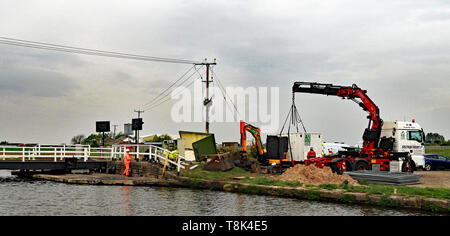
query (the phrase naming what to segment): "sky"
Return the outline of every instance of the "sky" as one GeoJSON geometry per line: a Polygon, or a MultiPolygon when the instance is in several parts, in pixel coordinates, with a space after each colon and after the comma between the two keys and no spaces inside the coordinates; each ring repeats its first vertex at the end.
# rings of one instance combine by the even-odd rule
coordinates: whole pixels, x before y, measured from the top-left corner
{"type": "MultiPolygon", "coordinates": [[[[426,132],[436,132],[450,139],[450,128],[448,124],[450,111],[450,1],[378,0],[359,1],[309,0],[279,1],[255,0],[242,1],[228,0],[220,1],[182,0],[124,1],[110,0],[46,1],[28,0],[24,1],[2,0],[0,4],[0,36],[77,47],[151,56],[201,61],[205,58],[211,61],[215,58],[214,74],[224,87],[261,88],[279,88],[277,112],[280,130],[291,104],[291,87],[295,81],[308,81],[349,86],[355,84],[368,91],[368,95],[378,105],[383,121],[416,119],[426,132]]],[[[171,100],[153,109],[143,106],[152,102],[158,94],[189,69],[192,65],[121,59],[74,54],[5,45],[0,44],[0,141],[50,144],[69,143],[72,137],[79,134],[88,135],[95,132],[95,121],[108,120],[119,126],[116,132],[123,131],[123,125],[136,116],[135,109],[143,109],[144,129],[141,134],[165,133],[176,134],[181,130],[204,132],[203,122],[175,122],[170,113],[177,100],[171,100]]],[[[321,132],[325,141],[355,144],[361,141],[363,131],[367,124],[367,114],[351,101],[313,94],[296,94],[295,98],[297,107],[308,132],[321,132]]],[[[216,123],[212,121],[210,129],[218,141],[239,141],[239,122],[216,123]]],[[[221,99],[221,95],[213,96],[213,102],[221,99]]],[[[264,122],[254,122],[260,127],[264,122]]]]}

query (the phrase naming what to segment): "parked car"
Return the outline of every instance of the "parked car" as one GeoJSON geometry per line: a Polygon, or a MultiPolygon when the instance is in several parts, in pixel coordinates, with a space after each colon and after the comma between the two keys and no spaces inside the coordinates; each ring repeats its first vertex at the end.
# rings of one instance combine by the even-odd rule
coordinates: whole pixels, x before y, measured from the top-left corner
{"type": "Polygon", "coordinates": [[[450,169],[450,158],[437,154],[426,154],[424,155],[425,159],[425,166],[424,170],[428,170],[427,171],[434,169],[450,169]]]}

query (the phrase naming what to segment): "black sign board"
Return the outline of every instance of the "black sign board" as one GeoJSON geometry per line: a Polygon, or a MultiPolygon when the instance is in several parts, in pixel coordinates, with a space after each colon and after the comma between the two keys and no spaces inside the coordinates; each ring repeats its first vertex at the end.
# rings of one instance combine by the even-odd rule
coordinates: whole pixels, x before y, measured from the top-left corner
{"type": "Polygon", "coordinates": [[[96,124],[96,132],[110,132],[110,122],[108,121],[97,121],[96,124]]]}
{"type": "Polygon", "coordinates": [[[142,118],[134,118],[136,119],[132,119],[132,130],[142,130],[142,126],[144,122],[143,123],[142,118]]]}

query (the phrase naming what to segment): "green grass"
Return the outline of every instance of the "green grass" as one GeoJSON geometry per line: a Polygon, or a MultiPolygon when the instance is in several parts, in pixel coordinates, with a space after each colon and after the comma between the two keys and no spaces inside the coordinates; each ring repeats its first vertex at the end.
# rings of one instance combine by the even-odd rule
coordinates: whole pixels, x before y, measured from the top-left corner
{"type": "Polygon", "coordinates": [[[289,181],[277,180],[273,177],[269,177],[257,176],[258,177],[250,178],[246,178],[242,180],[238,181],[240,182],[244,182],[244,183],[260,185],[274,186],[291,187],[299,187],[303,184],[297,181],[289,181]]]}
{"type": "Polygon", "coordinates": [[[299,190],[297,193],[297,195],[300,199],[315,200],[320,200],[320,192],[316,190],[299,190]]]}
{"type": "Polygon", "coordinates": [[[217,171],[211,171],[203,170],[203,165],[199,165],[196,169],[184,171],[180,174],[183,176],[192,178],[196,179],[215,180],[230,180],[237,181],[243,183],[253,184],[256,185],[277,186],[294,187],[298,187],[302,185],[300,182],[294,181],[287,181],[277,180],[273,177],[268,177],[261,174],[251,173],[240,167],[236,167],[229,171],[223,171],[225,172],[217,171]],[[238,180],[234,180],[233,177],[244,177],[244,179],[238,180]]]}
{"type": "MultiPolygon", "coordinates": [[[[405,186],[384,185],[376,184],[369,184],[361,182],[359,186],[347,185],[341,185],[325,184],[317,186],[309,185],[304,186],[299,181],[290,181],[276,180],[274,176],[268,176],[261,174],[251,173],[242,168],[236,167],[229,171],[223,172],[207,171],[202,169],[203,165],[201,165],[193,170],[182,171],[181,175],[195,179],[202,180],[232,180],[237,182],[250,184],[253,185],[276,186],[289,187],[298,187],[303,186],[310,190],[316,190],[325,189],[329,190],[340,189],[349,192],[365,193],[386,196],[386,197],[394,194],[395,191],[398,196],[420,196],[429,198],[450,199],[450,189],[442,188],[424,188],[405,186]],[[239,180],[232,179],[235,177],[244,177],[243,179],[239,180]]],[[[341,199],[344,201],[349,201],[353,199],[341,199]]],[[[299,194],[306,194],[302,192],[299,194]]]]}
{"type": "Polygon", "coordinates": [[[347,185],[336,185],[329,184],[325,185],[320,185],[319,188],[331,190],[334,189],[342,189],[348,192],[353,192],[373,194],[377,195],[388,196],[393,195],[396,190],[396,195],[405,196],[421,196],[431,198],[450,199],[450,189],[442,188],[424,188],[404,186],[383,185],[375,184],[370,184],[357,186],[347,185]]]}
{"type": "Polygon", "coordinates": [[[416,195],[433,198],[450,199],[450,189],[440,188],[419,188],[403,186],[399,186],[397,189],[397,194],[405,196],[416,195]]]}
{"type": "Polygon", "coordinates": [[[244,169],[239,167],[236,167],[231,170],[222,172],[223,171],[211,171],[203,170],[204,165],[200,164],[196,169],[183,171],[181,174],[183,176],[192,178],[196,179],[217,180],[224,180],[231,179],[234,177],[247,176],[251,174],[244,169]]]}
{"type": "Polygon", "coordinates": [[[448,157],[450,157],[450,148],[444,149],[438,149],[431,147],[425,147],[425,153],[430,154],[438,154],[448,157]]]}

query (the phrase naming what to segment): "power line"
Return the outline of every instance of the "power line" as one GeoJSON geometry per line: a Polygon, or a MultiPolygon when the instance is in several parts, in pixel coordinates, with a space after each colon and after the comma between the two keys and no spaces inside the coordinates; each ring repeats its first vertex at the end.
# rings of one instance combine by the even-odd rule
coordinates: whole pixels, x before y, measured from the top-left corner
{"type": "MultiPolygon", "coordinates": [[[[144,107],[149,105],[151,109],[158,106],[167,101],[167,98],[161,102],[159,102],[163,99],[169,95],[167,94],[165,95],[163,94],[174,86],[194,68],[198,65],[207,65],[207,73],[210,65],[215,65],[215,59],[213,63],[200,62],[196,61],[179,59],[158,57],[151,56],[147,56],[125,53],[114,52],[110,51],[99,50],[77,47],[67,46],[34,41],[19,39],[4,37],[0,37],[0,44],[38,49],[47,50],[51,50],[60,52],[73,53],[87,55],[127,59],[163,62],[170,63],[193,64],[191,68],[172,84],[168,88],[158,95],[156,99],[144,104],[144,107]]],[[[190,79],[201,67],[192,74],[183,81],[179,86],[180,86],[190,79]]],[[[188,85],[189,87],[195,80],[188,85]]],[[[140,111],[138,114],[140,115],[140,111]]]]}
{"type": "MultiPolygon", "coordinates": [[[[153,105],[153,106],[148,108],[147,110],[151,110],[170,100],[171,98],[172,97],[167,97],[167,98],[160,102],[160,103],[153,105]]],[[[186,87],[186,88],[190,87],[193,83],[199,79],[203,78],[201,77],[203,76],[200,76],[190,82],[186,87]]],[[[178,91],[180,92],[173,94],[176,95],[177,95],[181,93],[183,91],[178,91]]]]}
{"type": "Polygon", "coordinates": [[[228,104],[227,100],[226,100],[225,96],[228,97],[229,101],[233,106],[237,113],[240,118],[241,116],[241,115],[238,110],[237,107],[233,101],[230,97],[226,92],[226,90],[214,72],[213,70],[212,73],[215,79],[217,80],[220,91],[221,89],[222,94],[224,97],[224,99],[227,103],[228,104]]]}
{"type": "Polygon", "coordinates": [[[103,53],[98,53],[90,51],[76,50],[69,49],[63,48],[54,48],[45,46],[28,44],[10,42],[6,42],[0,39],[0,43],[5,44],[11,45],[18,46],[33,48],[50,50],[63,52],[80,54],[98,56],[117,58],[126,59],[142,60],[147,61],[155,61],[164,62],[175,63],[192,64],[194,63],[189,62],[177,61],[163,60],[159,60],[137,56],[123,56],[119,54],[115,54],[113,53],[109,54],[103,53]]]}
{"type": "Polygon", "coordinates": [[[167,88],[155,97],[155,98],[148,102],[143,105],[142,107],[144,107],[153,103],[161,97],[161,95],[163,95],[166,91],[172,87],[179,81],[194,68],[195,68],[195,65],[194,65],[188,70],[180,77],[167,88]]]}
{"type": "Polygon", "coordinates": [[[165,62],[170,63],[193,64],[197,64],[200,62],[190,60],[178,59],[149,56],[132,54],[116,52],[99,50],[68,46],[32,41],[10,38],[4,37],[0,37],[0,44],[4,44],[8,45],[40,49],[57,51],[61,52],[74,53],[88,55],[100,56],[117,58],[150,61],[165,62]]]}
{"type": "MultiPolygon", "coordinates": [[[[232,112],[234,112],[234,111],[228,101],[224,92],[220,86],[219,84],[218,86],[222,94],[223,99],[225,102],[228,109],[232,112]]],[[[236,110],[237,112],[237,109],[236,110]]]]}
{"type": "MultiPolygon", "coordinates": [[[[194,68],[196,68],[196,65],[194,65],[175,81],[165,90],[158,95],[155,99],[154,99],[139,107],[144,110],[145,107],[151,107],[148,109],[151,109],[160,105],[167,101],[169,99],[166,99],[170,93],[173,89],[169,91],[166,95],[162,96],[164,93],[174,86],[194,68]]],[[[188,80],[196,73],[198,73],[201,77],[201,75],[198,71],[203,67],[199,67],[190,75],[178,85],[178,87],[183,85],[188,80]]],[[[127,118],[131,117],[134,112],[132,111],[126,116],[127,118]]],[[[189,87],[192,83],[191,83],[187,86],[189,87]]]]}
{"type": "MultiPolygon", "coordinates": [[[[174,82],[167,88],[162,92],[155,98],[143,105],[142,108],[149,106],[151,106],[157,103],[169,95],[172,90],[173,92],[173,89],[166,94],[165,93],[174,86],[196,66],[194,64],[194,66],[190,68],[190,69],[174,82]],[[165,96],[162,96],[163,95],[165,96]]],[[[188,80],[196,73],[198,73],[198,71],[201,67],[197,68],[196,68],[194,73],[193,73],[183,80],[178,86],[178,87],[181,86],[188,80]]]]}
{"type": "Polygon", "coordinates": [[[113,134],[113,138],[115,138],[116,134],[116,127],[120,126],[118,125],[112,125],[114,130],[113,134]]]}

